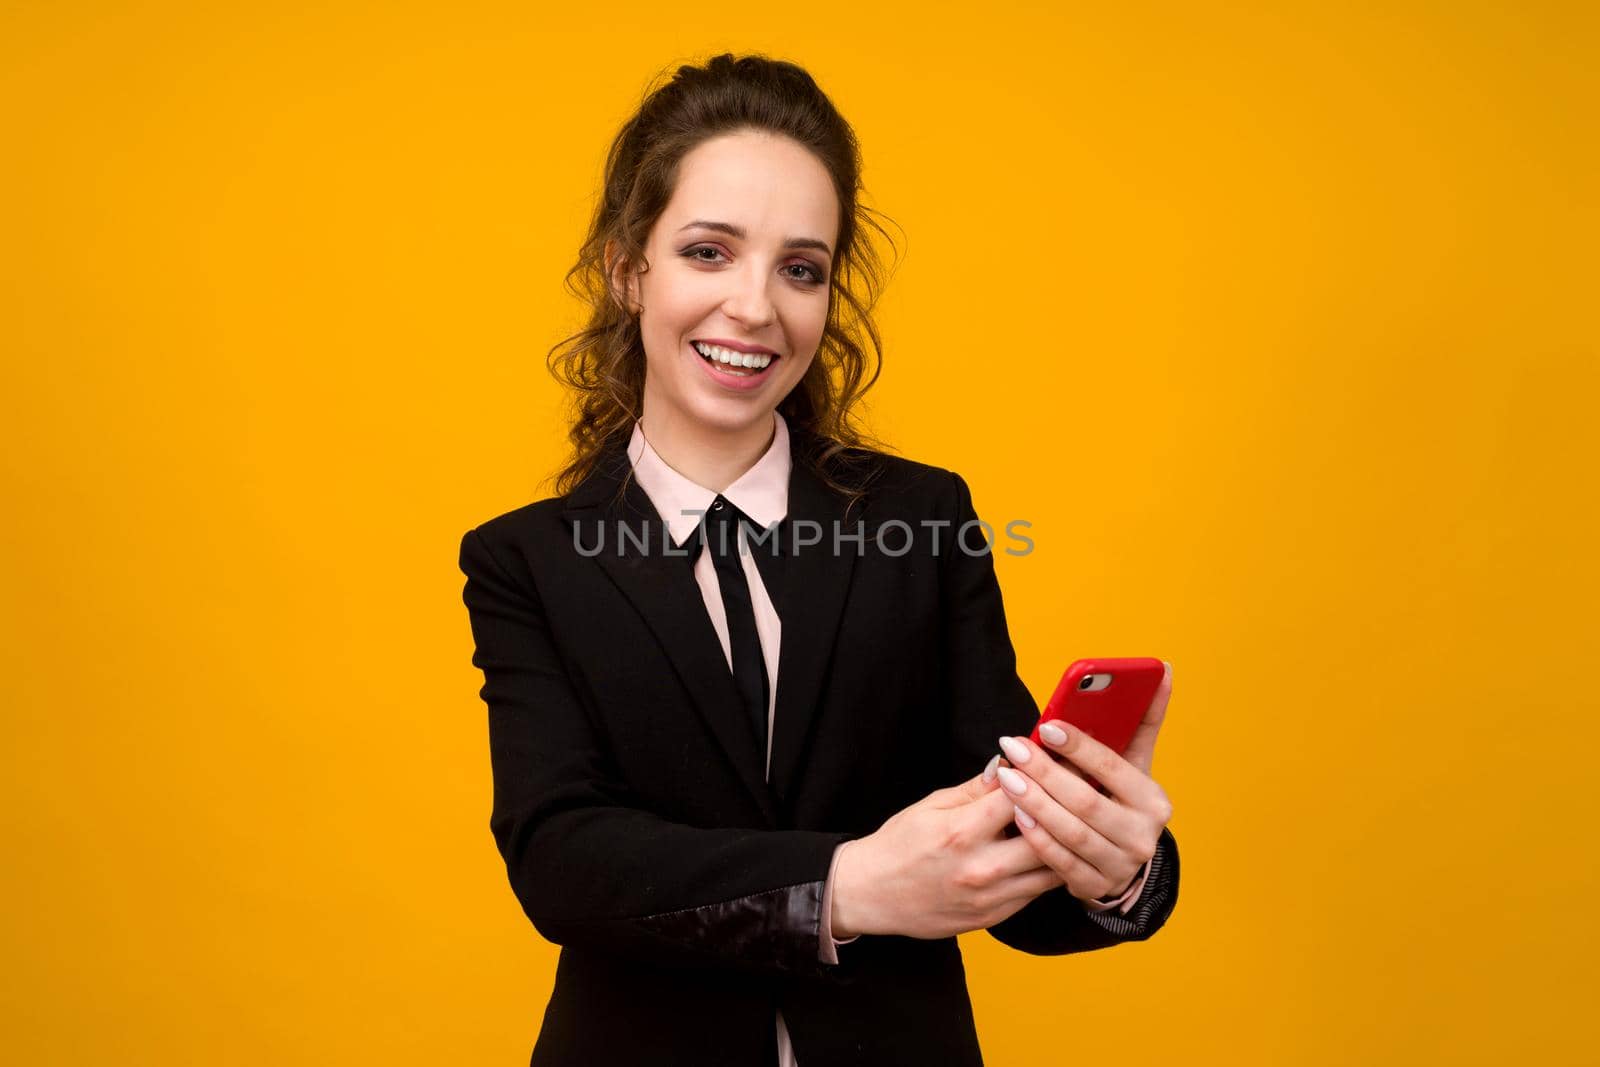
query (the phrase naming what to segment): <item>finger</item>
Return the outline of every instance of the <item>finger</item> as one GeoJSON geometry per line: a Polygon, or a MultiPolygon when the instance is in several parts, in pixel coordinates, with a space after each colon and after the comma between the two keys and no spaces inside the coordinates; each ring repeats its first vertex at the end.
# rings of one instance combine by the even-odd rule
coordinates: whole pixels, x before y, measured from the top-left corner
{"type": "Polygon", "coordinates": [[[984,780],[984,771],[956,785],[934,791],[925,798],[925,802],[931,807],[940,808],[956,807],[973,802],[992,790],[993,784],[984,780]]]}
{"type": "Polygon", "coordinates": [[[1057,873],[1073,895],[1082,899],[1093,899],[1106,895],[1132,878],[1138,867],[1128,867],[1126,876],[1118,880],[1118,872],[1123,870],[1123,863],[1112,863],[1109,869],[1086,858],[1060,842],[1040,825],[1028,826],[1025,820],[1019,819],[1018,825],[1023,835],[1022,839],[1036,850],[1049,867],[1057,873]]]}
{"type": "Polygon", "coordinates": [[[1051,761],[1057,766],[1067,773],[1082,780],[1087,778],[1084,772],[1079,769],[1069,761],[1050,753],[1051,761]]]}
{"type": "MultiPolygon", "coordinates": [[[[1003,836],[1005,829],[1012,823],[1012,800],[1008,793],[997,784],[979,799],[969,803],[962,815],[961,831],[979,839],[997,838],[1003,836]]],[[[1005,774],[1016,773],[1009,768],[1002,768],[1005,774]]]]}
{"type": "MultiPolygon", "coordinates": [[[[1011,876],[996,883],[993,887],[993,893],[1006,900],[1014,900],[1018,898],[1030,898],[1065,884],[1062,876],[1035,856],[1035,870],[1011,876]]],[[[1019,838],[1017,844],[1026,844],[1019,838]]]]}
{"type": "Polygon", "coordinates": [[[998,778],[995,772],[998,765],[1003,762],[998,755],[993,757],[979,774],[957,785],[941,789],[929,794],[925,801],[931,806],[938,808],[949,808],[972,802],[999,788],[998,778]]]}
{"type": "Polygon", "coordinates": [[[1001,838],[984,845],[974,853],[974,859],[989,872],[991,879],[1011,878],[1047,868],[1037,852],[1026,840],[1019,836],[1001,838]]]}
{"type": "MultiPolygon", "coordinates": [[[[1081,782],[1072,781],[1071,785],[1091,795],[1079,801],[1093,809],[1100,822],[1118,822],[1122,827],[1113,839],[1049,795],[1038,782],[1029,781],[1019,770],[1009,770],[1001,777],[1014,805],[1013,816],[1025,840],[1032,830],[1037,836],[1031,843],[1037,849],[1044,837],[1102,869],[1113,871],[1123,864],[1125,852],[1139,843],[1139,826],[1129,823],[1129,814],[1115,800],[1101,796],[1081,782]]],[[[1036,756],[1029,763],[1039,762],[1040,758],[1036,756]]],[[[1048,856],[1041,852],[1046,859],[1056,865],[1048,856]]]]}
{"type": "Polygon", "coordinates": [[[1172,690],[1172,665],[1163,660],[1164,668],[1163,677],[1152,700],[1123,755],[1125,759],[1148,775],[1152,769],[1155,744],[1165,717],[1172,690]]]}
{"type": "Polygon", "coordinates": [[[1023,785],[1025,790],[1013,796],[1013,801],[1036,818],[1047,819],[1053,830],[1060,828],[1064,822],[1055,809],[1061,809],[1087,824],[1101,836],[1119,847],[1125,842],[1137,842],[1151,817],[1113,798],[1104,796],[1080,776],[1074,775],[1028,738],[1006,737],[1001,739],[1002,747],[1012,756],[1011,765],[1025,780],[1006,779],[1011,785],[1023,785]]]}
{"type": "Polygon", "coordinates": [[[1040,728],[1041,739],[1047,750],[1066,759],[1102,784],[1114,797],[1142,810],[1154,810],[1159,789],[1149,776],[1112,749],[1075,726],[1060,720],[1053,720],[1040,728]],[[1065,737],[1060,742],[1052,737],[1065,737]]]}

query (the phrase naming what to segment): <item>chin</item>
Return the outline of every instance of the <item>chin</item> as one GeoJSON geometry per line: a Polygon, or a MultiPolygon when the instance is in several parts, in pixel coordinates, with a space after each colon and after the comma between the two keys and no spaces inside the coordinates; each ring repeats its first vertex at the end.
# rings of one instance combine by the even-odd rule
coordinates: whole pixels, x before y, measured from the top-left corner
{"type": "Polygon", "coordinates": [[[742,402],[721,397],[704,397],[691,406],[690,413],[698,423],[721,430],[734,431],[770,421],[775,406],[752,400],[742,402]]]}

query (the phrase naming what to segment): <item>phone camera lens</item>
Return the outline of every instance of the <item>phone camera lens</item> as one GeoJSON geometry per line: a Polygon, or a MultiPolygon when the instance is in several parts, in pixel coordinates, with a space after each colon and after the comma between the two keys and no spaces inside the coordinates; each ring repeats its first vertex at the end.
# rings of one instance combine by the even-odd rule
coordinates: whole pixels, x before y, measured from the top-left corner
{"type": "Polygon", "coordinates": [[[1090,689],[1093,683],[1093,675],[1088,675],[1079,680],[1079,690],[1086,690],[1090,689]]]}

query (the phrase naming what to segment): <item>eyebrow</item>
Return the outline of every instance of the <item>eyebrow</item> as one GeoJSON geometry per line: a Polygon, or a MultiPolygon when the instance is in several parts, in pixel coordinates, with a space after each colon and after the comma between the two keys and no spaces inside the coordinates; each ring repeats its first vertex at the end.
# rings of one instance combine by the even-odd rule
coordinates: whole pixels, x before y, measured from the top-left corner
{"type": "MultiPolygon", "coordinates": [[[[708,229],[724,233],[741,240],[745,239],[747,235],[745,229],[730,223],[712,220],[693,220],[680,228],[679,232],[694,228],[708,229]]],[[[783,248],[801,248],[819,250],[832,257],[831,249],[825,242],[812,238],[790,237],[785,240],[783,248]]]]}

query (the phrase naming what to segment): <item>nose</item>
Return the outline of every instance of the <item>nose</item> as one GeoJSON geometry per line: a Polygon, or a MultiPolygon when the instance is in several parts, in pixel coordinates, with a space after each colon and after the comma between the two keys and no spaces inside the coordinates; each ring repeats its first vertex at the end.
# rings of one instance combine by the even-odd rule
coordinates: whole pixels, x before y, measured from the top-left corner
{"type": "Polygon", "coordinates": [[[765,271],[752,261],[737,271],[726,274],[732,288],[723,304],[724,313],[742,323],[747,331],[754,331],[772,323],[775,318],[775,306],[768,288],[770,279],[765,271]]]}

